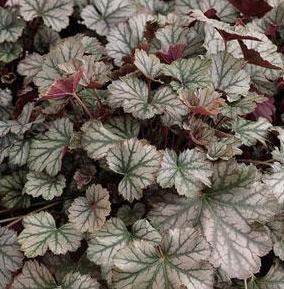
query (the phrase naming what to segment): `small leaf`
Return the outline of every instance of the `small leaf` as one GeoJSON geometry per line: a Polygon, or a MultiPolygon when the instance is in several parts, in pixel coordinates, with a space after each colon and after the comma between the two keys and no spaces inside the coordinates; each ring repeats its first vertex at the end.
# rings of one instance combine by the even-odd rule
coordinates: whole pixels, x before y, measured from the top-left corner
{"type": "Polygon", "coordinates": [[[100,185],[93,185],[88,188],[86,192],[86,197],[80,197],[76,198],[68,209],[69,213],[68,217],[70,222],[73,223],[76,228],[82,232],[86,232],[87,231],[93,233],[101,228],[105,222],[107,217],[111,212],[109,197],[109,192],[100,185]]]}
{"type": "Polygon", "coordinates": [[[44,173],[36,172],[29,172],[26,177],[27,178],[27,182],[25,183],[24,192],[29,195],[33,195],[31,196],[36,197],[42,196],[45,200],[51,200],[56,197],[62,195],[64,187],[65,187],[66,183],[65,177],[63,175],[59,175],[54,177],[52,177],[44,173]]]}
{"type": "Polygon", "coordinates": [[[154,79],[159,76],[162,67],[159,58],[154,55],[150,54],[149,56],[144,50],[135,49],[135,59],[134,64],[146,77],[150,79],[154,79]]]}
{"type": "Polygon", "coordinates": [[[18,240],[26,256],[30,258],[44,255],[49,248],[54,254],[64,254],[69,251],[73,251],[77,250],[80,245],[80,242],[82,238],[79,232],[75,230],[73,226],[69,223],[57,228],[53,217],[50,213],[42,211],[42,212],[26,216],[23,220],[24,229],[18,237],[18,240]]]}
{"type": "Polygon", "coordinates": [[[127,200],[131,202],[135,199],[141,199],[143,192],[142,190],[154,182],[156,174],[159,168],[161,156],[154,146],[152,146],[142,141],[135,139],[130,139],[111,148],[107,155],[107,162],[111,170],[112,170],[119,174],[123,175],[123,179],[120,182],[118,188],[119,193],[127,200]]]}
{"type": "Polygon", "coordinates": [[[183,90],[180,92],[179,96],[182,101],[189,109],[192,113],[193,113],[210,116],[215,115],[217,115],[222,107],[225,103],[224,99],[221,98],[221,94],[215,91],[215,90],[211,88],[208,88],[204,89],[200,89],[194,92],[193,91],[183,90]]]}
{"type": "Polygon", "coordinates": [[[89,156],[90,157],[96,160],[104,157],[110,149],[116,144],[124,140],[129,139],[138,135],[139,131],[139,123],[136,121],[128,117],[114,117],[104,124],[99,121],[95,120],[90,121],[85,123],[82,128],[83,134],[81,143],[82,147],[86,150],[89,156]]]}
{"type": "Polygon", "coordinates": [[[21,268],[23,259],[23,255],[20,250],[20,247],[17,241],[17,236],[15,232],[4,227],[0,227],[0,261],[1,259],[0,266],[0,288],[3,289],[11,282],[12,277],[11,273],[16,271],[21,268]]]}
{"type": "Polygon", "coordinates": [[[139,202],[135,204],[134,205],[132,209],[129,205],[123,205],[118,209],[117,213],[117,217],[121,219],[126,225],[131,225],[137,221],[142,218],[145,213],[145,206],[143,203],[139,203],[139,202]]]}
{"type": "Polygon", "coordinates": [[[39,136],[33,140],[31,144],[30,153],[28,161],[29,167],[32,170],[41,172],[45,171],[52,176],[54,176],[59,172],[61,168],[62,160],[64,153],[71,141],[73,134],[73,125],[68,118],[63,118],[53,122],[50,127],[48,131],[44,134],[39,136]]]}
{"type": "Polygon", "coordinates": [[[166,149],[163,157],[160,170],[157,178],[157,182],[161,185],[162,188],[171,188],[174,184],[177,190],[180,195],[184,195],[188,197],[192,197],[202,189],[205,185],[210,186],[211,183],[209,179],[213,172],[210,162],[206,159],[206,155],[196,149],[189,150],[189,149],[183,152],[178,156],[173,150],[166,149]]]}
{"type": "Polygon", "coordinates": [[[9,63],[20,57],[20,55],[22,52],[23,51],[22,46],[21,44],[17,42],[13,43],[9,42],[5,42],[0,44],[0,62],[7,63],[9,63]]]}
{"type": "Polygon", "coordinates": [[[211,81],[210,77],[211,61],[212,60],[197,58],[186,59],[179,59],[173,62],[169,65],[164,65],[163,72],[165,75],[170,76],[178,81],[172,81],[171,84],[174,90],[178,91],[180,89],[191,89],[193,90],[199,88],[203,88],[208,87],[211,81]]]}
{"type": "Polygon", "coordinates": [[[0,17],[1,21],[0,26],[0,43],[7,42],[15,42],[22,34],[23,30],[25,27],[25,23],[21,18],[17,17],[17,13],[14,12],[7,8],[6,9],[1,7],[0,8],[0,17]]]}
{"type": "Polygon", "coordinates": [[[108,35],[110,29],[114,27],[118,24],[125,21],[133,12],[132,5],[131,1],[127,0],[106,0],[98,1],[92,0],[91,3],[93,5],[88,5],[82,10],[81,17],[83,18],[83,22],[89,29],[97,31],[98,34],[104,35],[108,35]]]}
{"type": "Polygon", "coordinates": [[[162,240],[159,250],[150,243],[140,241],[136,241],[119,251],[114,260],[115,267],[114,274],[114,280],[115,288],[122,289],[120,288],[130,289],[135,288],[144,289],[148,288],[151,289],[158,288],[162,289],[171,288],[181,288],[182,285],[194,289],[208,289],[213,287],[212,269],[209,264],[205,262],[211,253],[208,245],[205,240],[201,237],[200,232],[190,228],[187,228],[182,231],[178,230],[169,231],[162,240]]]}
{"type": "Polygon", "coordinates": [[[68,0],[63,0],[59,1],[55,0],[22,0],[20,3],[20,12],[22,16],[26,21],[30,21],[37,17],[42,17],[43,21],[46,26],[50,27],[56,31],[60,31],[68,26],[69,22],[69,17],[73,12],[73,2],[68,0]]]}
{"type": "Polygon", "coordinates": [[[270,122],[269,122],[264,118],[260,118],[256,121],[252,121],[246,120],[242,118],[237,118],[232,124],[232,129],[235,133],[235,137],[241,141],[244,145],[250,146],[254,145],[259,141],[264,144],[265,144],[266,138],[268,134],[269,130],[272,126],[270,122]]]}

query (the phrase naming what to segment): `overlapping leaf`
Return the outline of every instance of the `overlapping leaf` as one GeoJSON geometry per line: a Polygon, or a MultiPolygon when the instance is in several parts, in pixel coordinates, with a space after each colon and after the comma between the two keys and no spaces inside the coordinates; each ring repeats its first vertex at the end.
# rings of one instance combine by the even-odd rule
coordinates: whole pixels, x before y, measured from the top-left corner
{"type": "Polygon", "coordinates": [[[109,192],[100,185],[92,185],[87,189],[86,193],[86,197],[80,197],[76,198],[68,209],[69,213],[69,219],[71,223],[73,223],[76,228],[82,232],[88,231],[90,232],[94,232],[98,230],[102,227],[106,220],[106,217],[110,214],[110,209],[109,192]]]}
{"type": "Polygon", "coordinates": [[[118,188],[119,193],[127,200],[130,201],[141,198],[143,193],[143,189],[154,183],[156,173],[158,171],[161,159],[161,154],[157,151],[155,147],[137,139],[130,139],[111,148],[107,155],[107,162],[111,170],[119,174],[123,175],[123,179],[120,182],[118,188]]]}
{"type": "Polygon", "coordinates": [[[26,21],[30,21],[37,17],[42,17],[43,21],[44,21],[45,25],[50,27],[56,31],[59,31],[67,27],[69,23],[69,17],[73,11],[73,1],[63,0],[59,1],[55,0],[24,0],[20,2],[20,12],[22,16],[26,21]]]}
{"type": "Polygon", "coordinates": [[[23,259],[23,255],[21,251],[20,252],[20,247],[17,241],[17,237],[15,232],[4,227],[0,227],[0,288],[2,289],[6,288],[6,285],[11,282],[12,276],[12,272],[14,272],[21,268],[23,259]]]}
{"type": "Polygon", "coordinates": [[[32,141],[28,161],[29,168],[32,170],[41,172],[45,171],[52,176],[54,176],[61,170],[62,159],[65,152],[72,139],[73,133],[73,125],[68,118],[63,118],[55,121],[51,124],[49,130],[44,134],[39,136],[32,141]]]}
{"type": "Polygon", "coordinates": [[[56,227],[55,221],[52,215],[46,211],[42,211],[42,212],[28,216],[24,217],[23,223],[24,229],[18,237],[18,240],[21,245],[21,247],[25,254],[28,258],[44,255],[49,248],[54,254],[64,254],[69,251],[75,251],[80,245],[81,238],[81,234],[69,223],[64,225],[59,228],[56,227]]]}
{"type": "Polygon", "coordinates": [[[158,176],[157,181],[161,186],[163,188],[169,188],[174,185],[180,195],[184,195],[188,197],[192,197],[196,195],[205,185],[210,186],[211,183],[209,179],[213,172],[210,162],[206,158],[205,154],[195,149],[182,152],[179,156],[172,150],[167,149],[164,154],[158,176]]]}

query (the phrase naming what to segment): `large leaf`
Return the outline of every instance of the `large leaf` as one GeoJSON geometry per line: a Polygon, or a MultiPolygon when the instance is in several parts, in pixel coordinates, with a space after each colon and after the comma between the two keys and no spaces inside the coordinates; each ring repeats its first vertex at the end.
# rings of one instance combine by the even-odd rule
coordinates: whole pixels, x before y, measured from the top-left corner
{"type": "Polygon", "coordinates": [[[172,195],[156,205],[150,216],[153,223],[163,229],[175,226],[180,227],[184,227],[191,223],[201,226],[207,240],[211,245],[213,249],[211,261],[215,267],[220,267],[231,277],[236,277],[241,279],[248,278],[252,273],[260,271],[260,256],[264,255],[271,249],[272,245],[268,232],[261,228],[254,228],[251,224],[256,221],[259,222],[264,222],[274,215],[277,210],[277,203],[270,190],[264,185],[259,182],[260,177],[255,167],[240,165],[233,161],[215,163],[212,181],[212,187],[206,190],[199,196],[194,199],[177,198],[172,195]]]}
{"type": "Polygon", "coordinates": [[[241,94],[246,95],[249,90],[250,78],[248,74],[243,68],[245,64],[244,60],[235,59],[232,55],[227,52],[220,52],[212,57],[213,62],[212,69],[212,77],[214,88],[223,91],[228,94],[241,94]]]}
{"type": "Polygon", "coordinates": [[[17,13],[13,12],[6,8],[7,9],[0,7],[0,20],[1,18],[0,27],[0,43],[7,41],[8,42],[15,42],[21,35],[25,27],[25,23],[21,18],[17,17],[17,13]]]}
{"type": "Polygon", "coordinates": [[[250,146],[255,145],[258,141],[264,144],[265,144],[266,138],[268,136],[269,130],[272,126],[270,122],[266,119],[261,117],[256,121],[252,121],[246,120],[242,118],[238,118],[232,122],[232,129],[235,133],[235,137],[241,141],[244,145],[250,146]]]}
{"type": "Polygon", "coordinates": [[[22,265],[23,255],[20,250],[20,247],[17,241],[17,236],[15,232],[4,227],[0,227],[0,288],[5,289],[7,284],[11,281],[12,277],[11,272],[14,272],[21,268],[22,265]]]}
{"type": "Polygon", "coordinates": [[[157,151],[155,147],[137,139],[130,139],[111,148],[107,155],[107,162],[111,170],[112,170],[119,174],[123,175],[123,178],[120,182],[118,188],[119,193],[127,200],[130,201],[141,198],[143,193],[142,190],[148,186],[154,183],[155,175],[158,171],[161,159],[161,154],[157,151]]]}
{"type": "Polygon", "coordinates": [[[22,16],[26,21],[30,21],[37,17],[42,17],[43,21],[44,21],[45,25],[50,27],[56,31],[59,31],[67,27],[69,23],[69,17],[73,11],[73,2],[68,0],[63,0],[59,1],[55,0],[22,0],[20,3],[20,12],[22,16]]]}
{"type": "Polygon", "coordinates": [[[44,173],[36,172],[29,172],[26,177],[27,178],[27,182],[25,183],[24,192],[29,195],[33,195],[31,196],[36,197],[42,196],[44,199],[48,200],[52,200],[52,199],[61,195],[66,184],[66,180],[64,176],[62,175],[58,175],[53,177],[48,175],[44,173]]]}
{"type": "Polygon", "coordinates": [[[27,261],[24,266],[22,272],[15,279],[12,285],[11,289],[80,289],[99,289],[99,283],[88,275],[82,275],[78,272],[71,272],[66,275],[60,285],[56,282],[50,271],[43,265],[35,261],[27,261]]]}
{"type": "Polygon", "coordinates": [[[106,220],[106,218],[109,214],[111,209],[110,207],[109,194],[108,190],[104,189],[101,185],[92,185],[87,189],[86,193],[86,197],[80,197],[76,198],[68,209],[69,213],[68,217],[71,223],[73,223],[76,228],[82,232],[94,232],[98,230],[102,227],[106,220]]]}
{"type": "Polygon", "coordinates": [[[106,47],[107,52],[110,57],[114,58],[116,64],[121,64],[122,58],[130,54],[132,49],[136,47],[143,40],[145,27],[147,21],[154,19],[150,15],[140,14],[141,15],[133,16],[127,23],[120,23],[112,28],[109,33],[107,37],[108,43],[106,47]]]}
{"type": "Polygon", "coordinates": [[[203,59],[196,57],[197,58],[185,59],[179,59],[175,61],[169,65],[165,65],[163,68],[163,73],[168,76],[170,76],[176,80],[171,82],[171,86],[172,86],[174,90],[185,89],[185,88],[195,90],[193,89],[208,87],[211,82],[210,76],[211,64],[211,59],[203,59]]]}
{"type": "Polygon", "coordinates": [[[29,167],[32,170],[41,172],[45,171],[52,176],[54,176],[59,172],[61,168],[62,160],[64,153],[71,141],[73,136],[73,125],[68,118],[63,118],[55,121],[51,124],[49,130],[44,134],[39,136],[35,139],[31,143],[30,153],[28,161],[29,167]]]}
{"type": "Polygon", "coordinates": [[[161,289],[180,288],[182,285],[194,289],[206,289],[212,288],[212,270],[209,264],[203,261],[208,259],[210,254],[210,250],[208,245],[199,232],[193,229],[188,228],[181,231],[177,229],[169,231],[162,241],[160,247],[156,247],[151,244],[140,241],[134,242],[118,252],[114,260],[115,267],[114,276],[114,283],[116,288],[121,289],[121,288],[130,289],[136,288],[143,289],[161,289]]]}
{"type": "Polygon", "coordinates": [[[157,182],[161,185],[162,188],[169,188],[174,185],[180,195],[184,195],[188,197],[195,196],[196,193],[200,192],[205,185],[210,186],[211,183],[209,179],[213,172],[211,167],[211,163],[206,159],[206,155],[196,149],[189,150],[189,149],[183,152],[178,156],[173,150],[166,149],[164,154],[159,173],[157,178],[157,182]]]}
{"type": "Polygon", "coordinates": [[[104,124],[97,120],[93,120],[86,122],[82,128],[83,133],[82,138],[81,145],[87,152],[90,157],[96,160],[106,156],[108,150],[116,144],[122,141],[133,137],[137,137],[139,130],[139,123],[136,121],[128,117],[116,117],[112,118],[104,124]]]}
{"type": "Polygon", "coordinates": [[[112,218],[106,222],[104,226],[98,231],[90,241],[87,253],[90,260],[96,264],[101,266],[105,278],[109,280],[109,273],[112,268],[113,264],[113,259],[115,255],[121,248],[125,247],[130,240],[131,236],[125,225],[121,220],[116,218],[112,218]]]}
{"type": "Polygon", "coordinates": [[[57,228],[53,217],[49,212],[42,211],[42,212],[26,216],[23,220],[24,229],[18,237],[18,240],[21,245],[21,247],[25,254],[28,258],[44,255],[49,248],[54,254],[64,254],[69,251],[75,251],[80,245],[81,238],[82,238],[80,233],[74,229],[73,225],[69,223],[57,228]]]}
{"type": "Polygon", "coordinates": [[[92,0],[91,3],[93,5],[88,5],[83,9],[81,13],[81,17],[83,18],[83,22],[88,28],[92,30],[96,30],[98,34],[104,35],[108,35],[110,29],[119,23],[125,21],[130,16],[133,11],[131,1],[127,0],[106,0],[98,1],[92,0]]]}

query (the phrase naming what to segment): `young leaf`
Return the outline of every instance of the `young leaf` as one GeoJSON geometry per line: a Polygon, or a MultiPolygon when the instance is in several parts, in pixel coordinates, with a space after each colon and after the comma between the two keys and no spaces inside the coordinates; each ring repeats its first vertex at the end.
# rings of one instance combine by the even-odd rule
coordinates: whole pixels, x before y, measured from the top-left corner
{"type": "Polygon", "coordinates": [[[64,154],[70,143],[73,136],[73,125],[68,118],[63,118],[53,122],[50,127],[48,131],[44,134],[39,136],[31,142],[30,154],[28,160],[28,164],[30,169],[36,171],[41,172],[45,171],[52,176],[54,176],[59,172],[61,168],[62,160],[64,154]]]}
{"type": "Polygon", "coordinates": [[[203,261],[208,259],[210,254],[210,250],[208,245],[198,231],[190,228],[187,228],[182,231],[177,229],[171,230],[166,234],[161,243],[159,249],[151,244],[143,241],[135,241],[128,246],[120,250],[114,259],[115,268],[114,273],[114,281],[115,287],[119,289],[123,288],[127,289],[138,288],[145,289],[147,288],[152,289],[157,288],[161,289],[172,288],[178,288],[184,286],[195,289],[207,289],[212,288],[212,270],[209,264],[203,261]]]}
{"type": "Polygon", "coordinates": [[[88,188],[86,192],[86,197],[80,197],[76,198],[68,209],[69,213],[69,220],[79,231],[83,232],[87,231],[93,233],[101,228],[105,222],[106,218],[109,214],[111,209],[110,206],[109,196],[109,192],[100,185],[93,185],[88,188]]]}
{"type": "Polygon", "coordinates": [[[25,23],[22,19],[17,16],[17,13],[14,12],[9,9],[0,7],[0,17],[1,21],[0,26],[0,43],[2,43],[6,41],[9,42],[16,42],[17,40],[21,35],[25,27],[25,23]]]}
{"type": "Polygon", "coordinates": [[[21,268],[23,259],[23,255],[20,250],[20,247],[17,241],[17,236],[15,232],[4,227],[0,227],[0,261],[1,259],[0,266],[0,288],[3,289],[9,284],[12,278],[12,274],[11,273],[16,271],[21,268]]]}
{"type": "Polygon", "coordinates": [[[212,170],[211,163],[206,159],[206,155],[196,149],[189,150],[189,149],[183,152],[178,156],[173,150],[166,149],[163,157],[160,170],[157,178],[157,182],[161,185],[162,188],[169,188],[174,185],[180,195],[184,195],[188,197],[192,197],[196,195],[195,194],[200,192],[205,185],[210,186],[211,183],[209,179],[213,172],[212,170]]]}
{"type": "Polygon", "coordinates": [[[59,1],[55,0],[22,0],[20,3],[20,11],[21,15],[26,21],[30,21],[37,17],[42,17],[45,25],[49,27],[56,31],[60,31],[68,26],[69,22],[69,17],[73,12],[73,2],[68,0],[63,0],[59,1]]]}
{"type": "Polygon", "coordinates": [[[162,202],[156,204],[154,209],[150,215],[150,219],[153,220],[154,225],[164,229],[171,227],[184,227],[191,223],[200,225],[207,241],[211,244],[213,250],[211,257],[211,261],[214,267],[221,267],[231,278],[234,277],[241,279],[247,278],[260,269],[260,257],[266,254],[271,248],[272,244],[268,233],[263,227],[255,228],[251,225],[254,222],[264,222],[273,216],[278,209],[277,203],[270,190],[264,185],[259,182],[260,177],[255,167],[251,166],[238,165],[235,161],[228,161],[215,163],[211,189],[205,189],[202,195],[195,198],[178,198],[171,195],[162,202]]]}
{"type": "Polygon", "coordinates": [[[162,66],[161,65],[159,58],[154,55],[150,54],[149,56],[144,50],[135,49],[135,57],[134,64],[147,78],[151,79],[155,79],[160,74],[162,66]]]}
{"type": "Polygon", "coordinates": [[[241,141],[244,145],[250,146],[254,145],[259,141],[264,144],[270,128],[272,127],[271,123],[266,120],[268,119],[262,118],[261,117],[256,121],[252,121],[246,120],[242,118],[237,118],[232,124],[232,129],[235,133],[235,137],[241,141]]]}
{"type": "Polygon", "coordinates": [[[33,195],[31,196],[36,197],[42,196],[45,200],[52,200],[52,199],[61,195],[66,184],[66,180],[64,176],[62,175],[58,175],[53,177],[41,172],[29,172],[26,177],[27,178],[27,182],[25,183],[24,192],[29,195],[33,195]]]}
{"type": "Polygon", "coordinates": [[[98,34],[104,35],[108,35],[111,28],[114,27],[121,22],[124,22],[127,18],[131,16],[133,9],[131,1],[127,0],[106,0],[98,1],[92,0],[91,3],[93,5],[88,5],[83,9],[81,13],[81,17],[83,18],[83,22],[89,29],[97,31],[98,34]]]}
{"type": "Polygon", "coordinates": [[[77,231],[74,228],[70,223],[65,224],[59,228],[56,227],[55,221],[52,215],[48,212],[42,211],[42,212],[26,216],[23,220],[24,229],[17,238],[26,256],[30,258],[44,255],[49,248],[54,254],[64,254],[69,251],[73,251],[77,250],[80,245],[80,242],[82,238],[81,234],[77,231]]]}
{"type": "Polygon", "coordinates": [[[124,140],[132,138],[137,136],[139,132],[139,123],[136,121],[128,117],[114,117],[104,124],[99,121],[95,120],[90,121],[85,123],[82,129],[83,133],[81,143],[82,147],[86,150],[89,156],[90,157],[96,160],[104,157],[110,149],[116,144],[124,140]]]}
{"type": "Polygon", "coordinates": [[[122,143],[118,144],[110,149],[107,155],[107,162],[111,170],[112,170],[119,174],[123,175],[123,178],[120,182],[118,188],[119,193],[127,200],[131,202],[135,199],[141,199],[143,192],[142,190],[153,183],[155,179],[155,175],[158,171],[161,159],[161,154],[157,151],[155,147],[144,142],[133,138],[122,143]]]}
{"type": "Polygon", "coordinates": [[[170,76],[177,80],[170,82],[173,89],[177,91],[181,89],[191,89],[193,90],[199,88],[204,88],[209,86],[211,82],[210,76],[211,64],[211,59],[203,59],[196,57],[197,58],[185,59],[179,59],[175,61],[169,65],[164,65],[163,69],[163,73],[168,76],[170,76]]]}
{"type": "Polygon", "coordinates": [[[213,62],[212,69],[212,74],[211,74],[213,82],[214,88],[218,90],[223,91],[228,94],[241,94],[245,95],[249,92],[250,77],[243,68],[246,63],[242,60],[236,59],[230,54],[226,52],[220,52],[212,57],[213,62]]]}

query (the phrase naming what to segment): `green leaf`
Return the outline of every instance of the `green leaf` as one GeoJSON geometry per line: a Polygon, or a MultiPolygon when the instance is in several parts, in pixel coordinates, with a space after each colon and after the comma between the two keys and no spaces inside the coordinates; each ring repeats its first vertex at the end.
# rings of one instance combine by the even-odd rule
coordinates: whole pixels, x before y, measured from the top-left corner
{"type": "Polygon", "coordinates": [[[138,136],[139,130],[139,123],[136,121],[128,117],[116,117],[112,118],[104,124],[97,120],[93,120],[86,122],[82,128],[83,133],[81,142],[82,148],[86,150],[89,156],[90,157],[96,160],[104,157],[110,149],[116,144],[130,138],[138,136]]]}
{"type": "Polygon", "coordinates": [[[259,117],[257,121],[252,121],[241,118],[237,118],[232,124],[231,128],[235,133],[235,137],[241,141],[243,145],[250,146],[254,145],[259,141],[263,144],[265,144],[267,135],[268,135],[269,130],[272,126],[272,124],[265,118],[259,117]]]}
{"type": "Polygon", "coordinates": [[[169,65],[164,65],[163,69],[163,73],[168,76],[170,76],[176,80],[170,83],[173,89],[177,91],[181,89],[189,89],[193,90],[199,88],[204,88],[209,86],[211,82],[210,76],[211,64],[211,59],[203,59],[196,57],[197,58],[185,59],[179,59],[173,62],[169,65]]]}
{"type": "Polygon", "coordinates": [[[22,34],[23,30],[25,27],[25,23],[22,19],[18,17],[16,13],[7,8],[6,9],[1,7],[0,8],[0,17],[1,21],[0,26],[0,43],[2,43],[6,41],[9,42],[15,42],[22,34]]]}
{"type": "Polygon", "coordinates": [[[23,49],[21,44],[17,42],[13,43],[9,42],[5,42],[0,44],[0,62],[7,63],[9,63],[20,57],[21,52],[22,54],[23,49]]]}
{"type": "Polygon", "coordinates": [[[132,49],[136,47],[143,39],[146,22],[152,20],[153,16],[142,14],[131,17],[128,22],[124,23],[120,23],[112,28],[109,33],[107,37],[108,43],[106,46],[106,51],[110,57],[114,58],[116,64],[122,64],[122,58],[130,54],[132,49]]]}
{"type": "Polygon", "coordinates": [[[71,223],[74,224],[75,228],[83,232],[87,231],[93,233],[101,228],[105,222],[107,217],[110,213],[111,209],[111,205],[109,199],[109,194],[108,190],[104,189],[100,184],[96,185],[93,185],[88,188],[86,192],[86,197],[79,197],[75,199],[71,205],[68,210],[69,214],[68,216],[71,223]]]}
{"type": "Polygon", "coordinates": [[[59,33],[44,25],[42,25],[37,31],[34,38],[34,44],[35,50],[39,52],[40,53],[46,53],[46,51],[49,51],[51,47],[53,47],[60,39],[59,33]]]}
{"type": "Polygon", "coordinates": [[[59,286],[50,272],[45,266],[41,264],[36,261],[27,261],[25,264],[21,274],[16,277],[12,285],[11,289],[80,289],[99,289],[99,283],[88,275],[82,275],[78,272],[71,272],[66,275],[63,280],[61,286],[59,286]]]}
{"type": "Polygon", "coordinates": [[[150,92],[146,82],[134,76],[125,76],[119,80],[113,81],[109,88],[110,94],[108,98],[109,104],[113,107],[117,107],[122,106],[125,112],[134,114],[132,116],[142,119],[152,118],[157,112],[157,111],[150,102],[149,96],[150,92]]]}
{"type": "Polygon", "coordinates": [[[74,229],[74,227],[69,223],[57,228],[53,217],[50,213],[42,211],[42,212],[26,216],[23,220],[24,229],[18,237],[18,240],[26,256],[30,258],[44,255],[49,248],[54,254],[64,254],[69,251],[73,251],[77,250],[80,245],[80,242],[82,238],[80,233],[74,229]]]}
{"type": "Polygon", "coordinates": [[[23,259],[23,255],[20,250],[20,247],[17,241],[17,237],[16,232],[13,231],[4,227],[0,227],[0,261],[1,259],[0,266],[0,288],[3,289],[9,284],[12,278],[12,274],[11,273],[16,271],[21,268],[23,259]]]}
{"type": "Polygon", "coordinates": [[[98,34],[104,35],[108,35],[111,28],[115,27],[118,24],[125,21],[133,13],[132,5],[131,1],[127,0],[106,0],[98,1],[92,0],[91,3],[93,5],[88,5],[83,9],[81,13],[81,17],[83,18],[83,22],[89,29],[97,31],[98,34]]]}
{"type": "Polygon", "coordinates": [[[45,200],[51,200],[56,197],[62,195],[64,187],[65,187],[66,183],[65,177],[62,175],[58,175],[53,177],[48,175],[44,173],[36,172],[29,172],[26,177],[27,178],[27,182],[25,183],[24,192],[29,195],[31,195],[34,197],[38,197],[42,196],[45,200]]]}
{"type": "Polygon", "coordinates": [[[145,206],[143,203],[139,203],[139,202],[135,204],[134,205],[132,209],[129,205],[123,205],[118,209],[117,213],[117,217],[121,219],[127,225],[131,225],[138,220],[142,218],[145,213],[145,206]]]}
{"type": "Polygon", "coordinates": [[[68,118],[63,118],[55,121],[51,124],[49,130],[44,134],[37,137],[32,141],[30,150],[30,154],[28,160],[28,164],[30,169],[35,171],[42,172],[44,171],[54,177],[61,169],[62,160],[64,153],[71,141],[73,136],[73,125],[68,118]]]}
{"type": "Polygon", "coordinates": [[[159,76],[160,72],[161,72],[162,66],[158,57],[153,54],[147,55],[146,51],[137,49],[135,51],[135,57],[134,64],[146,77],[150,79],[154,79],[159,76]]]}
{"type": "Polygon", "coordinates": [[[150,214],[150,218],[155,226],[164,229],[171,227],[184,227],[191,223],[195,225],[200,225],[207,241],[211,244],[212,250],[211,261],[215,268],[220,266],[230,277],[235,277],[241,279],[245,279],[249,277],[260,269],[260,257],[266,254],[271,249],[272,245],[268,232],[261,227],[257,228],[251,225],[255,222],[263,223],[273,216],[278,209],[277,203],[271,192],[266,186],[259,182],[260,177],[255,167],[240,165],[233,161],[219,162],[215,164],[212,179],[212,187],[206,190],[194,199],[178,198],[172,195],[168,197],[163,201],[155,204],[154,208],[150,214]]]}
{"type": "Polygon", "coordinates": [[[91,261],[98,265],[101,265],[102,272],[104,273],[104,279],[108,279],[110,282],[110,272],[112,268],[113,264],[113,259],[115,255],[121,248],[125,247],[130,240],[131,236],[127,229],[125,225],[121,220],[116,218],[112,218],[105,223],[103,227],[99,230],[89,242],[89,246],[87,251],[88,257],[91,261]]]}
{"type": "Polygon", "coordinates": [[[73,12],[73,1],[65,0],[57,1],[59,0],[22,0],[20,3],[20,11],[21,15],[26,21],[30,21],[37,17],[42,17],[45,25],[49,27],[56,31],[60,31],[68,26],[69,22],[69,17],[73,12]]]}
{"type": "Polygon", "coordinates": [[[189,288],[198,289],[207,289],[212,288],[213,284],[212,271],[211,267],[208,263],[203,261],[209,260],[210,250],[209,246],[197,230],[187,228],[181,231],[177,229],[171,230],[164,236],[159,249],[150,243],[142,241],[135,241],[128,246],[120,250],[114,259],[115,268],[114,271],[114,280],[115,288],[119,289],[123,288],[128,289],[136,288],[143,289],[160,289],[179,288],[183,285],[189,288]]]}
{"type": "Polygon", "coordinates": [[[23,189],[26,181],[26,173],[23,171],[19,170],[18,172],[13,172],[12,174],[8,175],[1,176],[0,181],[0,189],[1,205],[8,208],[26,208],[30,206],[31,201],[31,197],[24,193],[23,189]]]}
{"type": "Polygon", "coordinates": [[[240,94],[245,95],[248,93],[250,86],[250,77],[243,68],[245,64],[244,60],[236,59],[230,54],[226,52],[221,52],[217,54],[212,56],[212,72],[211,76],[213,81],[214,88],[218,90],[223,91],[228,94],[240,94]]]}
{"type": "Polygon", "coordinates": [[[166,149],[163,157],[160,170],[157,178],[157,182],[161,185],[162,188],[169,188],[174,185],[180,195],[184,195],[188,197],[192,197],[199,193],[205,185],[210,186],[211,184],[210,179],[209,179],[213,172],[211,164],[206,158],[205,154],[195,149],[190,150],[188,149],[183,152],[178,156],[173,150],[166,149]]]}
{"type": "Polygon", "coordinates": [[[131,202],[135,199],[140,199],[143,193],[143,189],[155,182],[155,175],[158,171],[161,159],[161,154],[157,151],[155,147],[137,139],[130,139],[111,148],[107,155],[107,162],[110,169],[119,174],[123,175],[123,178],[120,182],[118,188],[119,193],[127,200],[131,202]]]}

